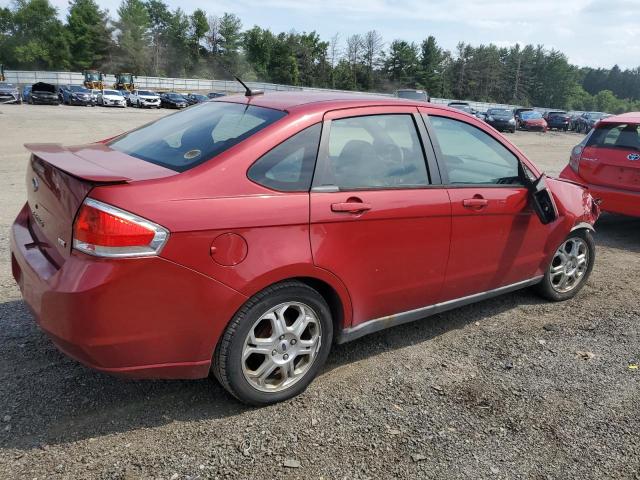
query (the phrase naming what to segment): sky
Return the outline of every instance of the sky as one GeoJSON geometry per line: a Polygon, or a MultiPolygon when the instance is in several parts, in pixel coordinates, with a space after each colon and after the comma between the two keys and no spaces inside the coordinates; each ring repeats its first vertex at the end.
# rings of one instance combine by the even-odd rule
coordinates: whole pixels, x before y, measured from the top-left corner
{"type": "MultiPolygon", "coordinates": [[[[202,8],[209,14],[220,15],[224,12],[234,13],[240,17],[246,29],[256,25],[277,32],[295,30],[299,32],[316,30],[325,41],[339,32],[343,41],[348,35],[376,29],[388,43],[397,38],[418,43],[429,35],[434,35],[441,46],[452,51],[460,40],[475,45],[493,43],[501,46],[532,43],[560,50],[568,56],[570,62],[581,66],[610,67],[617,63],[621,68],[634,68],[640,66],[640,0],[325,0],[321,1],[301,0],[219,0],[209,3],[193,0],[164,0],[173,8],[180,7],[189,13],[196,8],[202,8]]],[[[114,15],[121,0],[98,0],[99,4],[114,15]]],[[[60,10],[61,17],[66,14],[68,0],[51,0],[60,10]]],[[[0,0],[0,4],[10,0],[0,0]]]]}

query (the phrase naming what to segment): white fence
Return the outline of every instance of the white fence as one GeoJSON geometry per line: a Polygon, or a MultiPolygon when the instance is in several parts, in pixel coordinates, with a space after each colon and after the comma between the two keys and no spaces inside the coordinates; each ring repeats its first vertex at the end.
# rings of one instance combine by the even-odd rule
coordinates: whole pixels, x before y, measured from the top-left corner
{"type": "MultiPolygon", "coordinates": [[[[188,92],[220,92],[229,93],[244,92],[243,88],[238,82],[231,80],[214,80],[137,76],[134,83],[142,89],[188,92]]],[[[85,76],[79,72],[18,71],[9,70],[5,72],[6,81],[21,86],[42,82],[58,85],[65,85],[82,84],[85,76]]],[[[246,82],[250,88],[263,90],[267,92],[272,91],[312,91],[335,92],[347,92],[342,90],[336,90],[295,86],[258,82],[246,82]]],[[[471,107],[479,111],[485,111],[490,108],[517,108],[513,105],[468,101],[471,107]]],[[[450,99],[432,98],[431,102],[437,104],[446,104],[456,100],[450,99]]],[[[105,75],[105,83],[111,87],[116,81],[114,75],[105,75]]],[[[383,93],[359,92],[363,94],[391,96],[391,94],[383,93]]],[[[545,111],[550,109],[539,108],[540,111],[545,111]]]]}

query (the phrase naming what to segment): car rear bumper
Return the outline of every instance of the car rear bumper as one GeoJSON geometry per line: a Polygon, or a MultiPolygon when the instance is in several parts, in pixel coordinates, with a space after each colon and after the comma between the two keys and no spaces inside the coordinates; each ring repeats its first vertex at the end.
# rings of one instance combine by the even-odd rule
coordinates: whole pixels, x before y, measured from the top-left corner
{"type": "Polygon", "coordinates": [[[629,216],[640,217],[640,192],[636,192],[590,184],[584,181],[570,166],[566,166],[559,177],[569,180],[580,183],[586,186],[593,197],[601,202],[599,206],[601,210],[611,213],[615,213],[629,216]]]}
{"type": "Polygon", "coordinates": [[[13,225],[11,235],[11,252],[12,272],[26,302],[40,327],[63,353],[92,368],[108,373],[137,378],[200,378],[208,375],[213,350],[228,321],[247,298],[213,279],[160,257],[136,259],[104,260],[73,252],[61,267],[54,265],[35,245],[28,224],[29,210],[26,204],[13,225]]]}

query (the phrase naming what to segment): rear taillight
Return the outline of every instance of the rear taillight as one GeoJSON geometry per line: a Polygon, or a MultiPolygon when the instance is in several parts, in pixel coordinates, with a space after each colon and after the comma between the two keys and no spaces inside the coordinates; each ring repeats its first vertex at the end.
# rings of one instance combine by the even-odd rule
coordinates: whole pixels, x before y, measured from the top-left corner
{"type": "Polygon", "coordinates": [[[73,247],[77,250],[90,255],[105,257],[135,257],[157,255],[168,239],[169,233],[165,228],[138,216],[99,201],[87,198],[83,203],[78,213],[73,226],[73,247]]]}
{"type": "Polygon", "coordinates": [[[579,172],[579,168],[583,147],[580,145],[578,145],[573,148],[570,156],[570,160],[569,164],[572,169],[577,173],[579,172]]]}

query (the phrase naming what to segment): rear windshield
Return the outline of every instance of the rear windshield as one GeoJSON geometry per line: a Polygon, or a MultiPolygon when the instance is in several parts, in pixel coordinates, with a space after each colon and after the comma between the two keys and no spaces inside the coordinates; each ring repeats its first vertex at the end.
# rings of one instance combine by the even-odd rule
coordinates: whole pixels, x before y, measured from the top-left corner
{"type": "Polygon", "coordinates": [[[426,100],[427,98],[427,94],[423,91],[399,90],[396,95],[400,98],[416,100],[426,100]]]}
{"type": "Polygon", "coordinates": [[[143,160],[180,172],[185,171],[220,154],[286,115],[283,111],[242,104],[217,102],[198,104],[176,114],[165,117],[131,132],[109,143],[111,148],[143,160]]]}
{"type": "Polygon", "coordinates": [[[627,150],[640,151],[640,126],[637,124],[603,124],[594,130],[593,134],[588,138],[587,146],[592,146],[608,148],[618,148],[627,150]]]}
{"type": "Polygon", "coordinates": [[[534,111],[525,111],[521,113],[521,118],[526,120],[542,118],[542,114],[540,112],[534,111]]]}
{"type": "Polygon", "coordinates": [[[157,94],[155,92],[149,91],[140,90],[138,93],[139,95],[152,96],[156,96],[157,94]]]}

